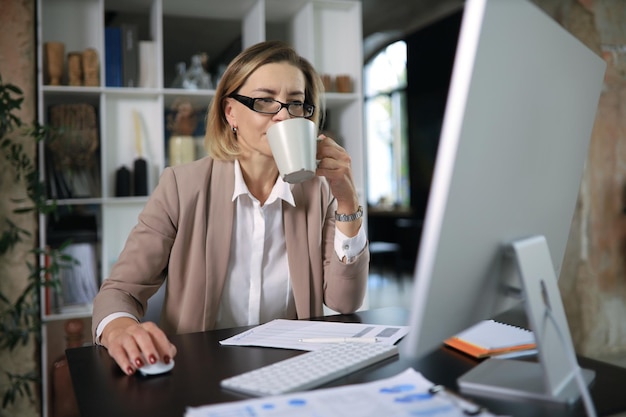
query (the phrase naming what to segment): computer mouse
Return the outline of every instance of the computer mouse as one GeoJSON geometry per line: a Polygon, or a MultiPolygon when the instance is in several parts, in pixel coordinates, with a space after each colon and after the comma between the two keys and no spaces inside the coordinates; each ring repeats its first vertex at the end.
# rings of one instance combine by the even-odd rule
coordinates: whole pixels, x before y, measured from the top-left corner
{"type": "Polygon", "coordinates": [[[146,376],[163,374],[169,372],[173,369],[174,365],[174,360],[170,360],[166,365],[163,361],[158,361],[153,364],[146,364],[138,368],[138,370],[142,375],[146,376]]]}

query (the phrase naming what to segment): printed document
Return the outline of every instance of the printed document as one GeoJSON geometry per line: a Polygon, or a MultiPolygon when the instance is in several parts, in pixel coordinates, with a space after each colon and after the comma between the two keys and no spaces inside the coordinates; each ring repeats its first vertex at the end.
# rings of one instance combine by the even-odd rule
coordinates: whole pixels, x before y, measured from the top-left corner
{"type": "Polygon", "coordinates": [[[223,345],[254,346],[293,349],[311,351],[318,349],[326,345],[325,340],[331,344],[333,340],[354,339],[374,340],[378,343],[394,344],[407,334],[409,326],[398,326],[335,322],[295,320],[277,319],[261,325],[219,342],[223,345]],[[316,339],[323,343],[315,343],[316,339]]]}
{"type": "Polygon", "coordinates": [[[185,417],[327,417],[379,417],[383,416],[404,417],[426,416],[449,417],[465,417],[469,415],[484,417],[493,417],[494,415],[477,405],[444,390],[436,390],[432,382],[411,368],[393,377],[373,382],[274,396],[196,407],[191,407],[186,410],[185,417]]]}

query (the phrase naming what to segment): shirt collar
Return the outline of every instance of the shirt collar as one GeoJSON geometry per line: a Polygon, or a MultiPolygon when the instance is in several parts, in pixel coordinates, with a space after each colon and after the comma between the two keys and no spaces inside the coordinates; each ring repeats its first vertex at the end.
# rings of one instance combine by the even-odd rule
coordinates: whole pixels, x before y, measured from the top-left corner
{"type": "MultiPolygon", "coordinates": [[[[277,199],[281,199],[286,202],[295,207],[295,200],[292,191],[292,184],[289,184],[283,181],[280,175],[273,187],[272,191],[266,202],[269,205],[277,199]]],[[[241,195],[247,195],[254,200],[255,198],[250,192],[243,178],[240,165],[238,160],[235,160],[234,167],[235,185],[232,200],[233,202],[241,195]]]]}

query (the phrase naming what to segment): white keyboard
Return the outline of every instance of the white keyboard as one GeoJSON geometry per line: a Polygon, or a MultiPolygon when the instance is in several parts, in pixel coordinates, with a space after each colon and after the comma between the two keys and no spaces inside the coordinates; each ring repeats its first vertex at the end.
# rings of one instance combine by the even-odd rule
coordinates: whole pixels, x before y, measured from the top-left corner
{"type": "Polygon", "coordinates": [[[228,389],[255,396],[264,396],[281,394],[305,390],[316,387],[337,378],[341,377],[398,354],[398,346],[379,343],[366,343],[344,342],[329,345],[317,350],[308,352],[291,358],[222,380],[221,386],[228,389]]]}

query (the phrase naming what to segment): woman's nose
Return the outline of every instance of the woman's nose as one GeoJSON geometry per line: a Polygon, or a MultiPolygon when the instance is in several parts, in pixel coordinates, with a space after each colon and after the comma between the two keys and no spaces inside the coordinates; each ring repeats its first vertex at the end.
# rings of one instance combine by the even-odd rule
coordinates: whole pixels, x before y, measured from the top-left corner
{"type": "Polygon", "coordinates": [[[287,119],[291,118],[291,116],[288,111],[287,108],[288,107],[284,107],[280,109],[278,113],[277,113],[273,116],[273,120],[278,121],[286,120],[287,119]]]}

